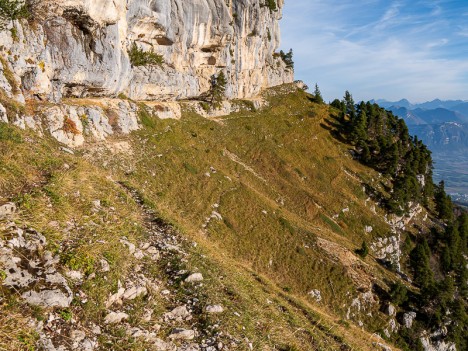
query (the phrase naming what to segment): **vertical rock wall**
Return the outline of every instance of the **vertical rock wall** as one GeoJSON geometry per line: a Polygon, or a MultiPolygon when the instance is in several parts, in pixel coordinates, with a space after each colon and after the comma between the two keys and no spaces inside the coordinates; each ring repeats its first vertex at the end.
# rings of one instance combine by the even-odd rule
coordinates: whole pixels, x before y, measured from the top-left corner
{"type": "Polygon", "coordinates": [[[41,0],[33,8],[33,15],[29,21],[23,20],[8,24],[7,29],[0,32],[0,54],[3,58],[0,86],[8,97],[14,97],[20,101],[33,98],[57,102],[64,97],[114,97],[122,93],[135,100],[175,100],[197,98],[209,89],[210,76],[223,71],[228,78],[227,98],[246,98],[255,96],[264,88],[293,81],[293,73],[275,53],[279,45],[280,35],[279,22],[283,0],[278,0],[276,11],[271,10],[263,0],[41,0]],[[153,50],[164,57],[164,65],[133,67],[129,59],[128,50],[134,42],[145,51],[153,50]]]}

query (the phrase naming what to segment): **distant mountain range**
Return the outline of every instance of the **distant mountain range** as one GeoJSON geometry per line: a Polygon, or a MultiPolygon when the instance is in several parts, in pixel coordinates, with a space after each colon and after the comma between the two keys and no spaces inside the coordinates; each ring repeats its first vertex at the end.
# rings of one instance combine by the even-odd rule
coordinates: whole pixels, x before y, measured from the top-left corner
{"type": "Polygon", "coordinates": [[[429,102],[414,104],[406,99],[394,102],[385,100],[371,100],[398,116],[404,119],[412,135],[418,136],[432,151],[435,164],[435,170],[434,174],[436,179],[443,179],[447,181],[447,189],[455,193],[468,194],[468,101],[456,100],[449,100],[445,101],[437,99],[429,102]]]}
{"type": "Polygon", "coordinates": [[[437,99],[432,101],[419,104],[413,104],[406,99],[394,102],[383,100],[376,100],[370,101],[376,103],[404,119],[411,133],[422,139],[429,147],[433,151],[453,151],[459,152],[466,148],[468,151],[468,101],[456,100],[451,100],[445,101],[437,99]]]}

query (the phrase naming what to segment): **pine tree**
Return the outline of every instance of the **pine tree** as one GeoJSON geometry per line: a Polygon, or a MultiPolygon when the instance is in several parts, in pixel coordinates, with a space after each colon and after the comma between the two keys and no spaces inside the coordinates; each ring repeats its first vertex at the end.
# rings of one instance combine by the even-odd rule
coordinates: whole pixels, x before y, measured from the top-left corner
{"type": "Polygon", "coordinates": [[[212,76],[211,84],[211,88],[209,94],[210,102],[212,106],[216,109],[221,107],[221,104],[225,97],[225,93],[227,82],[226,78],[223,72],[220,72],[218,76],[212,76]]]}
{"type": "Polygon", "coordinates": [[[414,272],[414,281],[423,288],[428,288],[433,285],[433,273],[430,267],[429,261],[431,255],[431,251],[428,244],[425,238],[421,243],[417,244],[415,248],[410,253],[411,264],[413,268],[414,272]]]}
{"type": "Polygon", "coordinates": [[[434,197],[435,197],[436,209],[440,218],[444,220],[451,220],[453,216],[453,205],[450,197],[446,194],[445,189],[445,184],[443,180],[439,182],[439,183],[436,189],[434,197]]]}
{"type": "Polygon", "coordinates": [[[355,112],[355,104],[352,96],[349,91],[346,91],[344,97],[344,101],[346,109],[346,113],[350,116],[351,120],[353,120],[355,112]]]}
{"type": "Polygon", "coordinates": [[[315,85],[314,95],[315,97],[315,102],[319,104],[323,104],[324,102],[324,101],[319,88],[317,82],[315,85]]]}
{"type": "Polygon", "coordinates": [[[365,258],[368,254],[369,250],[366,241],[363,241],[360,249],[356,249],[355,252],[363,258],[365,258]]]}

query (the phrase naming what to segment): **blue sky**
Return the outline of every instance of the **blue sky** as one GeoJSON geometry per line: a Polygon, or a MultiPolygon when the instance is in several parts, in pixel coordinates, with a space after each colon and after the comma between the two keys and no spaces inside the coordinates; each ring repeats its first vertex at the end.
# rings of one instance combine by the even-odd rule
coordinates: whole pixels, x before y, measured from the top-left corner
{"type": "Polygon", "coordinates": [[[399,1],[363,0],[286,0],[281,23],[282,35],[282,47],[285,51],[293,47],[296,75],[296,79],[304,80],[311,88],[317,82],[326,101],[342,97],[345,90],[350,90],[356,101],[382,98],[390,100],[408,99],[413,102],[422,102],[437,98],[468,100],[468,0],[446,1],[433,1],[403,0],[399,1]]]}

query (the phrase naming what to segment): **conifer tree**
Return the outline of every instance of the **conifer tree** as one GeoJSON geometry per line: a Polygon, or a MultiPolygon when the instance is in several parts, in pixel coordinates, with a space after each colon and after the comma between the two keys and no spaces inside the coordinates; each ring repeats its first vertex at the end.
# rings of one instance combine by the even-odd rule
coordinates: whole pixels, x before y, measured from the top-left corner
{"type": "Polygon", "coordinates": [[[315,85],[314,95],[315,97],[315,102],[319,104],[323,104],[324,102],[324,101],[319,88],[317,82],[315,85]]]}
{"type": "Polygon", "coordinates": [[[221,104],[225,97],[225,93],[227,82],[226,78],[223,72],[219,72],[218,76],[212,76],[211,83],[211,88],[209,94],[211,106],[215,108],[220,108],[221,104]]]}
{"type": "Polygon", "coordinates": [[[452,219],[453,215],[453,206],[450,197],[446,194],[445,189],[445,183],[443,180],[439,182],[434,195],[435,196],[436,210],[440,218],[444,220],[448,220],[452,219]]]}
{"type": "Polygon", "coordinates": [[[410,253],[411,264],[413,268],[414,272],[414,281],[423,288],[429,288],[433,283],[433,273],[430,267],[429,262],[431,251],[428,244],[425,238],[421,243],[417,244],[415,248],[410,253]]]}
{"type": "Polygon", "coordinates": [[[354,119],[355,109],[355,104],[352,96],[349,91],[346,91],[344,97],[344,101],[346,109],[346,113],[349,114],[352,121],[354,119]]]}

